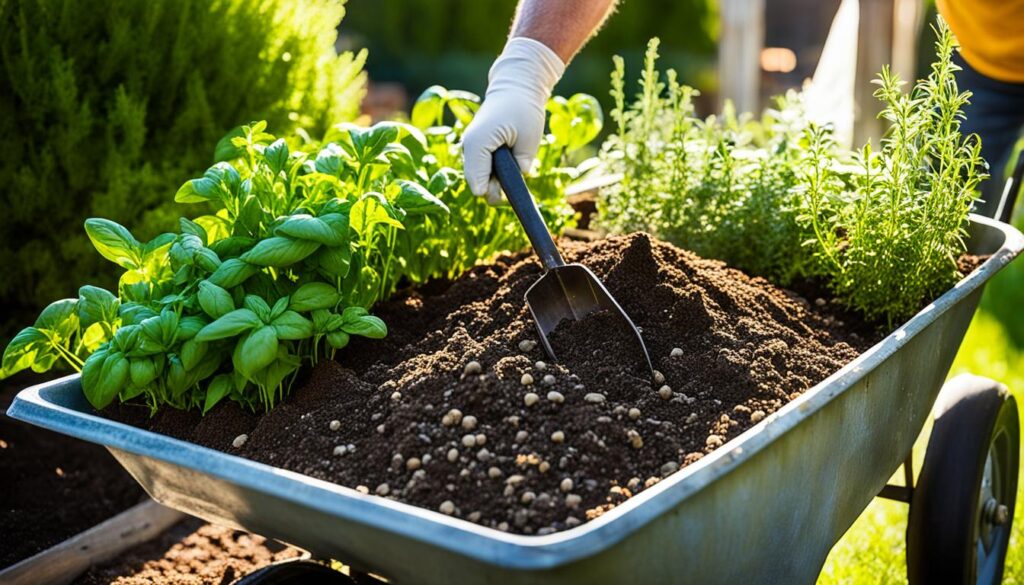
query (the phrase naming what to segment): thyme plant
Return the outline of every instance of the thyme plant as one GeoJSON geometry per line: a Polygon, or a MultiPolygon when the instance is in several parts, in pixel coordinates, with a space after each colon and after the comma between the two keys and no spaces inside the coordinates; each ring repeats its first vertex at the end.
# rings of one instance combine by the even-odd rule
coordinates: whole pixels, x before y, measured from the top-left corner
{"type": "Polygon", "coordinates": [[[728,104],[723,115],[700,119],[694,115],[692,100],[695,91],[679,84],[672,69],[662,76],[656,68],[658,40],[650,41],[635,100],[627,101],[622,60],[616,57],[611,78],[615,132],[602,147],[601,158],[610,171],[623,173],[623,182],[604,191],[598,203],[598,225],[615,232],[645,230],[707,257],[713,257],[784,286],[800,280],[819,280],[829,287],[840,301],[872,321],[891,326],[908,317],[958,280],[957,259],[965,250],[964,237],[971,205],[985,169],[977,136],[962,137],[959,127],[970,93],[957,90],[951,57],[956,44],[947,26],[940,19],[937,29],[937,57],[929,75],[904,94],[901,81],[887,67],[880,75],[875,96],[886,104],[882,115],[891,125],[878,150],[870,144],[850,153],[837,148],[830,129],[806,120],[799,93],[789,92],[757,120],[749,115],[737,115],[728,104]]]}

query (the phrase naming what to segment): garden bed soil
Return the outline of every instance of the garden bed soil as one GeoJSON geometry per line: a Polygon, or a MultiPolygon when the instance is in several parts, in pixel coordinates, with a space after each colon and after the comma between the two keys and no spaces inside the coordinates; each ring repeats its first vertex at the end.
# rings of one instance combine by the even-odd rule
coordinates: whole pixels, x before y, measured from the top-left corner
{"type": "MultiPolygon", "coordinates": [[[[6,567],[59,543],[102,522],[144,500],[144,491],[104,448],[20,422],[0,413],[0,492],[0,568],[6,567]]],[[[0,412],[5,412],[17,391],[31,384],[39,383],[38,377],[18,376],[3,383],[0,389],[0,412]]]]}
{"type": "Polygon", "coordinates": [[[194,412],[165,411],[148,420],[145,408],[126,404],[108,410],[108,415],[160,432],[307,475],[517,533],[543,534],[572,527],[595,517],[714,450],[846,364],[879,338],[879,332],[845,319],[830,301],[805,298],[638,233],[589,243],[561,242],[566,259],[591,266],[641,329],[658,377],[654,383],[625,355],[626,339],[608,334],[599,317],[560,327],[553,337],[561,362],[552,365],[541,349],[522,297],[542,271],[532,254],[506,255],[491,265],[476,267],[449,286],[409,292],[375,310],[391,328],[384,341],[356,340],[332,362],[322,363],[297,384],[291,397],[271,412],[258,417],[228,402],[203,417],[194,412]],[[244,433],[244,445],[232,445],[244,433]]]}
{"type": "Polygon", "coordinates": [[[206,524],[199,520],[190,518],[175,525],[156,538],[126,551],[114,559],[90,570],[75,581],[75,585],[176,585],[229,583],[249,573],[274,562],[302,556],[302,551],[265,538],[229,528],[206,524]]]}

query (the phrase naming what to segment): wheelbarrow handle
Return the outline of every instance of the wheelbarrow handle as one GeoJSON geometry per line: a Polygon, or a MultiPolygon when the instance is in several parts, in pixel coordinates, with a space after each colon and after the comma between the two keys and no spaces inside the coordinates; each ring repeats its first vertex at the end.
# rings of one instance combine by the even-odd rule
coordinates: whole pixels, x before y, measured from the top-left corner
{"type": "Polygon", "coordinates": [[[493,172],[506,195],[509,202],[524,229],[534,249],[546,270],[566,265],[565,264],[545,224],[537,206],[524,180],[519,167],[510,149],[506,146],[501,146],[493,154],[493,172]]]}

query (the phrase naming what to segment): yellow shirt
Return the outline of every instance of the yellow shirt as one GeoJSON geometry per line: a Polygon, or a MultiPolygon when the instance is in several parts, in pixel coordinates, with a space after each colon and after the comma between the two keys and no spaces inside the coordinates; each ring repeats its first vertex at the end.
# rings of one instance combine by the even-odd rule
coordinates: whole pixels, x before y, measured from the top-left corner
{"type": "Polygon", "coordinates": [[[1024,0],[937,0],[938,9],[959,41],[961,54],[971,67],[990,78],[1009,83],[1024,83],[1024,0]]]}

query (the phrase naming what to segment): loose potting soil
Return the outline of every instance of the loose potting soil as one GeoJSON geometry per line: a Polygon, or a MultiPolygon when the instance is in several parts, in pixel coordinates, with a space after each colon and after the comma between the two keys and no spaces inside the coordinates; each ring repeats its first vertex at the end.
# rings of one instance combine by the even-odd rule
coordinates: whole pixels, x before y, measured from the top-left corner
{"type": "MultiPolygon", "coordinates": [[[[0,538],[0,568],[7,567],[88,529],[142,501],[145,496],[141,488],[104,448],[14,420],[0,413],[0,538]]],[[[16,391],[39,380],[20,375],[3,385],[0,395],[0,412],[5,412],[16,391]]]]}
{"type": "Polygon", "coordinates": [[[170,528],[155,539],[132,548],[107,563],[91,569],[75,581],[75,585],[187,585],[226,584],[271,563],[300,556],[302,551],[246,532],[204,523],[196,519],[187,519],[170,528]]]}
{"type": "Polygon", "coordinates": [[[875,341],[838,318],[832,304],[817,298],[814,303],[760,280],[637,233],[586,244],[561,242],[565,257],[591,267],[641,329],[657,373],[654,382],[627,359],[630,339],[610,334],[601,316],[560,326],[553,336],[560,363],[548,363],[524,304],[523,293],[542,273],[536,258],[526,253],[499,258],[493,265],[475,267],[448,287],[426,287],[385,304],[375,311],[389,325],[389,336],[381,341],[356,340],[332,361],[314,368],[289,399],[269,413],[256,417],[231,404],[220,405],[206,416],[168,411],[136,424],[290,470],[516,533],[543,534],[571,527],[599,515],[722,445],[847,363],[875,341]]]}

